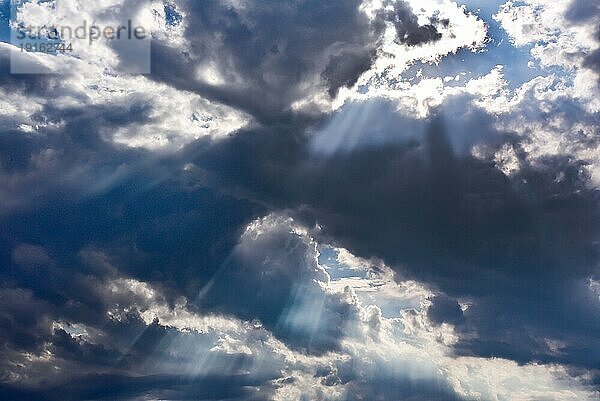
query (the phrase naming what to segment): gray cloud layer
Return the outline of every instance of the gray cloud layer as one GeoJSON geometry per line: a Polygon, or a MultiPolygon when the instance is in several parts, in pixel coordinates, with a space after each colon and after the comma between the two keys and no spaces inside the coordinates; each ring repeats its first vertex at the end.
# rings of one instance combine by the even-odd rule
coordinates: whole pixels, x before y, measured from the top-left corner
{"type": "MultiPolygon", "coordinates": [[[[349,323],[361,319],[356,306],[339,294],[324,293],[319,283],[328,279],[317,262],[316,245],[281,222],[256,239],[243,232],[249,223],[272,212],[285,212],[312,229],[316,241],[343,246],[358,256],[380,258],[397,272],[397,279],[414,278],[437,289],[427,316],[434,324],[453,323],[460,338],[453,351],[458,355],[497,356],[521,362],[558,362],[596,378],[600,353],[600,307],[586,287],[588,278],[598,276],[598,191],[590,186],[583,162],[569,155],[545,158],[538,164],[529,163],[522,137],[495,129],[492,116],[472,106],[469,99],[453,99],[424,120],[398,116],[391,105],[379,100],[374,120],[384,120],[382,131],[400,138],[390,144],[372,140],[353,148],[314,152],[314,134],[336,115],[292,111],[292,103],[322,92],[333,98],[340,87],[353,85],[376,57],[383,22],[392,22],[399,42],[413,47],[440,40],[439,26],[450,22],[435,18],[423,26],[404,2],[370,22],[358,8],[360,1],[251,1],[243,11],[215,1],[177,3],[187,20],[186,37],[191,41],[186,52],[159,41],[153,42],[153,80],[235,107],[252,115],[256,124],[222,140],[200,139],[173,156],[114,146],[101,133],[150,119],[152,108],[142,103],[59,108],[50,104],[33,116],[34,120],[64,123],[59,128],[47,127],[38,135],[0,127],[0,165],[2,176],[12,178],[0,193],[4,206],[0,206],[0,311],[1,373],[0,397],[7,399],[34,400],[129,399],[145,396],[164,399],[269,399],[279,380],[286,380],[284,363],[238,352],[219,352],[213,368],[222,373],[172,374],[167,368],[198,363],[197,343],[213,347],[217,340],[196,333],[188,337],[160,320],[148,325],[139,311],[151,303],[146,297],[109,289],[123,277],[150,283],[161,291],[163,304],[173,308],[183,295],[197,315],[222,314],[246,321],[260,320],[255,335],[265,344],[270,334],[296,352],[312,357],[339,351],[349,323]],[[476,144],[495,150],[507,144],[515,148],[522,167],[512,178],[501,173],[490,159],[478,159],[465,150],[476,144]],[[23,373],[15,365],[27,353],[55,357],[65,377],[59,378],[44,364],[23,373]],[[211,61],[226,81],[218,86],[196,79],[197,67],[211,61]],[[54,327],[53,322],[72,322],[98,331],[81,338],[76,326],[54,327]],[[106,314],[114,304],[131,308],[119,321],[106,314]],[[173,356],[166,345],[176,343],[187,352],[173,356]],[[469,109],[458,122],[452,115],[456,109],[469,109]],[[562,344],[558,353],[548,345],[550,340],[562,344]],[[312,316],[315,301],[322,315],[312,316]],[[458,301],[471,304],[464,312],[458,301]]],[[[378,365],[368,376],[357,376],[350,362],[337,361],[335,366],[321,368],[317,378],[328,385],[348,384],[350,399],[391,399],[399,394],[406,400],[460,399],[446,382],[394,376],[378,365]]],[[[0,88],[27,96],[53,97],[57,77],[10,75],[7,58],[0,58],[0,88]]],[[[571,12],[574,19],[588,18],[589,10],[576,4],[571,12]]],[[[593,52],[585,64],[597,70],[597,55],[593,52]]],[[[368,125],[360,128],[366,137],[378,136],[368,125]]]]}

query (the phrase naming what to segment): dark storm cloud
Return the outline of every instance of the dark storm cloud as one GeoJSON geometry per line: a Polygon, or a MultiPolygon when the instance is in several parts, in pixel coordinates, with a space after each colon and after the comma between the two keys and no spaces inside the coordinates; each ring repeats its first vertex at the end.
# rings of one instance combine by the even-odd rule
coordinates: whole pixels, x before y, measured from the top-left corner
{"type": "Polygon", "coordinates": [[[329,90],[334,92],[337,87],[354,81],[371,63],[371,58],[376,48],[378,28],[371,25],[367,18],[358,8],[360,1],[326,2],[313,0],[293,1],[273,1],[249,1],[240,10],[219,1],[186,2],[179,5],[185,11],[186,25],[185,37],[191,41],[190,50],[186,52],[170,47],[168,43],[155,43],[153,49],[152,77],[179,88],[193,90],[203,95],[246,111],[260,119],[272,118],[272,113],[279,113],[288,109],[293,101],[305,96],[307,92],[299,87],[316,79],[318,84],[322,72],[341,68],[344,79],[324,75],[329,81],[329,90]],[[200,83],[196,78],[196,68],[204,62],[211,62],[226,82],[217,86],[200,83]]]}
{"type": "Polygon", "coordinates": [[[464,316],[459,304],[456,300],[449,297],[443,294],[439,294],[431,299],[432,303],[427,312],[428,318],[433,322],[438,324],[445,323],[450,323],[456,325],[458,325],[464,322],[464,316]]]}
{"type": "Polygon", "coordinates": [[[18,349],[29,351],[36,351],[42,344],[44,339],[51,334],[52,331],[48,324],[47,315],[51,312],[51,308],[47,303],[32,298],[31,294],[26,291],[18,289],[8,290],[2,289],[0,293],[1,307],[0,319],[2,328],[0,332],[0,339],[3,348],[18,349]]]}
{"type": "MultiPolygon", "coordinates": [[[[129,296],[119,298],[107,289],[108,281],[123,276],[152,281],[165,290],[167,298],[184,295],[194,298],[234,248],[244,225],[266,212],[263,207],[216,193],[211,189],[188,185],[182,175],[182,161],[155,157],[148,152],[115,146],[103,133],[132,124],[149,121],[151,108],[142,102],[95,106],[79,106],[59,109],[50,102],[31,119],[45,123],[59,123],[60,128],[42,127],[34,134],[0,127],[0,173],[3,177],[0,214],[0,298],[0,347],[2,355],[0,399],[123,399],[152,394],[165,398],[188,399],[252,398],[255,390],[248,387],[259,381],[267,392],[266,378],[236,376],[235,372],[221,376],[183,379],[174,375],[162,381],[143,372],[143,364],[169,361],[169,353],[160,348],[161,343],[149,341],[151,333],[167,333],[170,339],[178,336],[173,330],[161,326],[148,329],[135,313],[118,325],[107,316],[107,310],[115,305],[142,302],[129,296]],[[88,341],[54,325],[54,321],[81,324],[102,334],[88,341]],[[48,356],[60,370],[60,379],[50,364],[34,364],[22,370],[25,354],[48,356]],[[110,391],[105,388],[107,381],[114,385],[110,391]]],[[[26,96],[53,97],[67,90],[55,77],[10,75],[4,62],[0,78],[3,89],[26,96]]],[[[225,364],[232,362],[227,356],[215,357],[225,364]]]]}
{"type": "MultiPolygon", "coordinates": [[[[43,128],[33,135],[14,130],[3,132],[1,172],[13,180],[14,185],[5,187],[2,195],[6,200],[1,218],[0,249],[3,265],[0,277],[3,286],[20,289],[5,295],[11,299],[0,308],[3,323],[2,348],[16,362],[26,351],[38,354],[48,351],[70,381],[80,382],[81,388],[73,390],[65,384],[45,385],[22,384],[5,386],[2,394],[36,398],[76,399],[82,396],[96,397],[93,382],[88,386],[88,377],[74,377],[87,372],[92,376],[105,371],[111,374],[143,375],[137,368],[147,361],[147,355],[160,354],[165,328],[147,329],[133,318],[117,328],[105,313],[111,305],[130,302],[106,291],[107,280],[123,275],[157,283],[172,300],[184,294],[192,301],[222,266],[238,280],[216,284],[237,286],[245,296],[225,302],[213,293],[214,308],[242,318],[264,320],[266,326],[275,329],[278,316],[270,313],[286,303],[281,292],[268,292],[273,288],[291,289],[297,283],[274,280],[261,294],[255,291],[261,284],[236,273],[236,268],[251,274],[235,263],[251,265],[259,260],[239,261],[237,252],[224,264],[236,245],[243,227],[253,219],[268,212],[265,207],[218,193],[195,183],[186,183],[179,158],[157,158],[144,151],[115,147],[102,132],[149,120],[151,109],[144,103],[58,109],[50,103],[32,119],[47,122],[61,122],[61,129],[43,128]],[[77,338],[62,329],[52,329],[55,321],[80,323],[101,331],[105,337],[97,343],[77,338]],[[132,349],[124,354],[128,341],[139,335],[132,349]],[[105,258],[98,261],[94,249],[105,251],[105,258]]],[[[337,347],[345,319],[353,312],[349,306],[334,296],[324,296],[313,284],[307,271],[306,279],[296,291],[311,289],[311,295],[323,296],[326,311],[310,342],[298,320],[302,311],[292,311],[290,323],[281,325],[276,334],[300,349],[320,353],[337,347]]],[[[17,78],[5,73],[4,88],[34,96],[50,96],[58,87],[55,81],[47,77],[17,78]]],[[[295,277],[295,272],[286,269],[299,268],[305,255],[300,251],[288,258],[291,265],[273,265],[274,278],[295,277]]],[[[53,384],[53,371],[34,370],[30,373],[53,384]]],[[[191,389],[171,393],[182,399],[196,395],[192,382],[191,389]]],[[[158,381],[153,387],[140,389],[140,393],[160,393],[162,384],[158,381]]],[[[2,365],[3,374],[14,372],[13,364],[2,365]]],[[[211,378],[204,385],[212,381],[216,392],[219,378],[211,378]]],[[[166,351],[159,359],[166,363],[170,352],[166,351]]],[[[135,396],[125,390],[119,397],[135,396]]],[[[252,395],[241,390],[246,400],[252,395]]],[[[270,253],[266,243],[263,256],[270,253]]],[[[125,388],[136,384],[127,380],[125,388]]],[[[294,299],[287,300],[292,307],[294,299]]]]}
{"type": "Polygon", "coordinates": [[[90,343],[84,340],[78,340],[73,337],[63,329],[56,329],[50,341],[51,345],[51,351],[54,356],[63,359],[99,366],[105,365],[110,366],[114,364],[121,356],[119,352],[113,349],[108,348],[102,344],[96,344],[90,343]]]}
{"type": "MultiPolygon", "coordinates": [[[[133,103],[59,108],[50,103],[31,117],[36,121],[59,124],[60,128],[46,127],[34,133],[0,129],[0,172],[6,179],[0,193],[1,233],[0,253],[7,266],[15,266],[1,273],[22,285],[40,292],[42,298],[55,297],[69,298],[71,294],[61,294],[64,289],[59,281],[46,280],[44,268],[30,271],[21,266],[38,262],[31,259],[42,251],[57,257],[52,273],[74,266],[84,269],[77,255],[86,246],[100,246],[112,250],[112,257],[128,274],[148,280],[162,280],[187,295],[196,294],[233,248],[244,225],[265,212],[263,207],[217,194],[211,189],[188,186],[181,172],[183,165],[180,160],[156,157],[146,151],[117,147],[102,133],[150,120],[151,107],[141,100],[133,103]],[[50,286],[54,286],[50,293],[45,292],[50,286]]],[[[23,76],[10,74],[3,68],[1,75],[3,88],[28,95],[49,96],[57,87],[52,76],[23,76]],[[44,85],[33,85],[39,79],[44,85]]]]}
{"type": "Polygon", "coordinates": [[[149,281],[159,281],[178,294],[194,297],[212,276],[234,247],[243,226],[264,212],[264,208],[216,194],[210,190],[201,188],[186,190],[177,179],[158,183],[152,181],[157,177],[136,174],[106,191],[74,199],[72,194],[57,198],[44,197],[45,203],[39,203],[34,209],[12,214],[2,220],[3,258],[11,268],[1,274],[34,291],[45,299],[49,298],[59,302],[66,302],[71,297],[85,296],[88,292],[72,294],[64,289],[68,283],[73,291],[80,287],[75,281],[78,276],[68,272],[70,268],[89,274],[105,276],[107,272],[99,271],[78,256],[87,245],[107,250],[109,261],[126,275],[149,281]],[[60,259],[54,266],[24,269],[23,265],[38,263],[32,254],[23,255],[23,244],[45,248],[46,252],[60,259]]]}
{"type": "MultiPolygon", "coordinates": [[[[0,172],[3,176],[4,184],[0,191],[0,213],[7,213],[18,209],[26,210],[38,201],[38,207],[62,198],[73,200],[94,192],[105,190],[119,180],[134,172],[144,152],[134,150],[116,149],[102,133],[148,120],[151,109],[144,102],[91,106],[77,106],[58,108],[49,100],[41,110],[36,109],[31,116],[32,123],[42,126],[37,132],[24,132],[15,128],[13,121],[0,121],[0,172]]],[[[61,79],[69,78],[46,75],[24,75],[10,74],[7,58],[0,55],[0,84],[7,92],[34,98],[50,99],[64,95],[79,99],[82,94],[70,91],[61,79]]]]}
{"type": "MultiPolygon", "coordinates": [[[[239,354],[213,353],[206,346],[212,342],[200,333],[182,333],[175,329],[160,325],[158,320],[147,327],[134,310],[118,321],[107,318],[105,311],[87,308],[80,303],[96,295],[99,302],[116,303],[109,291],[100,293],[103,284],[97,283],[96,288],[88,289],[88,295],[76,297],[81,288],[72,288],[72,295],[67,304],[59,306],[34,298],[30,292],[22,290],[1,290],[0,316],[3,328],[0,339],[5,359],[0,364],[3,373],[0,388],[0,398],[22,400],[135,399],[139,396],[150,395],[161,398],[186,399],[252,399],[259,386],[262,394],[268,394],[271,380],[279,377],[279,370],[268,367],[255,367],[253,357],[239,354]],[[103,333],[98,337],[92,332],[92,342],[81,336],[81,331],[75,325],[65,324],[64,328],[53,327],[52,322],[65,319],[74,323],[87,322],[87,328],[103,333]],[[25,362],[23,352],[52,359],[47,363],[17,366],[25,362]],[[194,369],[209,351],[213,354],[209,371],[195,373],[194,369]],[[21,378],[15,381],[15,375],[21,378]]],[[[129,296],[119,301],[124,305],[137,302],[129,296]]],[[[63,290],[69,288],[70,283],[63,283],[63,290]]]]}
{"type": "Polygon", "coordinates": [[[567,11],[566,15],[567,19],[574,22],[585,21],[595,18],[600,14],[600,5],[597,1],[593,0],[572,0],[570,7],[567,11]]]}
{"type": "Polygon", "coordinates": [[[9,385],[0,385],[0,395],[5,399],[24,401],[57,401],[98,400],[132,400],[147,396],[155,397],[159,399],[188,400],[265,400],[269,393],[269,388],[264,385],[264,381],[255,378],[248,374],[240,373],[239,375],[223,377],[218,375],[201,377],[189,377],[169,374],[145,376],[125,376],[105,374],[95,374],[78,377],[51,387],[30,389],[9,385]],[[257,386],[261,385],[259,393],[257,386]]]}
{"type": "MultiPolygon", "coordinates": [[[[396,269],[401,277],[412,277],[435,285],[451,297],[471,299],[481,302],[466,314],[465,330],[478,339],[476,354],[489,354],[512,357],[520,361],[540,359],[557,360],[542,339],[548,336],[571,344],[586,343],[590,349],[599,350],[600,344],[590,333],[600,330],[599,307],[573,295],[584,291],[576,286],[598,272],[598,251],[596,243],[599,225],[598,192],[589,188],[583,163],[567,157],[548,158],[535,167],[528,164],[518,138],[492,129],[492,118],[484,113],[464,114],[460,123],[449,116],[446,121],[441,109],[437,117],[424,122],[428,127],[420,138],[371,146],[320,156],[310,152],[308,137],[296,127],[287,127],[288,136],[278,135],[279,129],[248,131],[208,148],[191,147],[190,152],[196,164],[216,174],[214,180],[240,194],[266,202],[273,207],[295,208],[298,217],[309,225],[318,224],[323,230],[316,234],[320,240],[340,245],[361,256],[382,258],[396,269]],[[515,177],[509,179],[489,161],[476,159],[463,151],[465,138],[494,148],[506,142],[515,148],[523,166],[515,177]],[[510,335],[517,327],[525,333],[518,338],[510,335]],[[506,343],[505,349],[492,351],[497,343],[506,343]]],[[[566,348],[564,360],[589,366],[593,359],[572,348],[566,348]]],[[[398,135],[403,136],[402,127],[398,127],[398,135]]],[[[369,126],[363,134],[369,137],[369,126]]]]}
{"type": "Polygon", "coordinates": [[[600,72],[600,49],[597,49],[588,55],[585,59],[583,66],[587,68],[591,69],[597,72],[600,72]]]}
{"type": "Polygon", "coordinates": [[[393,2],[393,11],[386,11],[381,13],[380,16],[384,21],[391,21],[395,26],[398,42],[413,46],[436,41],[441,39],[442,35],[438,32],[437,27],[432,23],[441,23],[448,26],[449,20],[438,21],[434,18],[430,24],[423,25],[419,25],[418,18],[413,12],[409,4],[400,0],[399,2],[393,2]]]}
{"type": "Polygon", "coordinates": [[[600,3],[593,0],[579,1],[581,0],[573,0],[571,5],[566,14],[567,20],[574,24],[588,23],[592,22],[595,26],[596,32],[596,37],[598,41],[596,49],[595,49],[584,58],[583,67],[588,68],[600,74],[600,3]]]}
{"type": "Polygon", "coordinates": [[[318,94],[323,84],[332,97],[340,87],[354,84],[360,75],[372,66],[386,21],[392,22],[396,27],[399,42],[413,46],[442,38],[433,24],[419,26],[416,16],[405,2],[397,2],[393,11],[381,13],[371,22],[359,8],[361,1],[324,2],[319,0],[285,1],[275,0],[246,2],[243,7],[235,8],[225,2],[212,1],[184,2],[178,5],[185,11],[186,28],[185,36],[190,42],[190,47],[184,51],[170,46],[169,43],[153,43],[152,77],[180,89],[190,90],[245,111],[253,115],[260,121],[269,121],[278,118],[280,113],[288,111],[293,102],[310,95],[318,94]],[[222,75],[224,82],[216,86],[197,80],[197,68],[208,62],[222,75]]]}
{"type": "Polygon", "coordinates": [[[322,73],[322,77],[325,79],[329,86],[328,92],[331,97],[335,96],[338,89],[342,87],[350,87],[356,83],[361,73],[369,69],[373,61],[374,55],[374,51],[370,52],[356,52],[348,51],[337,56],[333,56],[322,73]]]}
{"type": "MultiPolygon", "coordinates": [[[[306,95],[301,85],[316,78],[332,96],[342,86],[352,85],[373,61],[383,20],[393,21],[400,41],[412,46],[440,39],[436,20],[422,27],[404,3],[372,24],[358,10],[359,1],[329,2],[320,1],[286,2],[252,1],[244,12],[215,1],[189,2],[181,6],[188,23],[186,38],[192,42],[187,54],[164,43],[153,43],[153,78],[249,112],[266,126],[247,130],[221,141],[199,140],[177,156],[157,158],[144,151],[115,147],[102,133],[151,119],[152,109],[143,103],[61,108],[48,105],[34,120],[65,123],[60,129],[44,128],[39,136],[3,128],[0,140],[0,170],[13,181],[3,193],[0,221],[1,293],[0,314],[2,351],[12,357],[49,350],[60,361],[68,380],[26,385],[7,378],[15,366],[4,364],[0,395],[2,399],[63,400],[149,397],[169,399],[262,399],[276,373],[245,374],[252,362],[238,355],[219,359],[240,369],[227,375],[194,377],[140,371],[142,365],[163,362],[170,367],[189,359],[170,360],[167,346],[180,334],[158,322],[147,327],[133,311],[123,322],[114,322],[105,315],[109,306],[125,300],[106,291],[106,280],[123,276],[150,282],[164,291],[167,304],[184,294],[193,310],[221,311],[248,320],[258,319],[291,348],[317,354],[337,349],[347,321],[355,319],[356,310],[343,299],[317,291],[314,255],[306,239],[285,231],[285,225],[258,240],[239,240],[245,225],[272,210],[286,209],[309,226],[320,225],[319,239],[341,245],[358,255],[383,257],[403,277],[414,277],[436,286],[442,295],[434,297],[430,317],[435,323],[452,322],[464,337],[457,347],[459,353],[593,366],[598,360],[598,309],[587,298],[581,280],[597,272],[598,194],[587,187],[581,163],[569,158],[549,158],[537,167],[527,165],[518,139],[492,130],[489,116],[476,114],[457,124],[442,118],[412,123],[424,129],[408,134],[410,139],[318,155],[311,153],[309,134],[322,119],[287,113],[291,104],[306,95]],[[488,161],[476,160],[463,150],[483,138],[489,146],[513,142],[525,167],[512,179],[507,178],[488,161]],[[96,343],[51,326],[53,320],[85,324],[102,331],[106,337],[96,343]],[[226,83],[216,86],[196,81],[197,68],[205,61],[215,62],[226,83]],[[566,343],[560,355],[550,352],[543,340],[546,335],[566,343]],[[190,160],[203,172],[198,180],[180,169],[190,160]],[[455,300],[462,297],[475,302],[461,317],[455,300]],[[319,319],[307,322],[306,310],[316,312],[311,302],[322,301],[319,319]]],[[[350,383],[350,396],[388,399],[401,392],[414,399],[451,399],[455,397],[441,381],[421,386],[377,371],[372,378],[356,378],[349,369],[331,376],[331,382],[350,383]]],[[[56,77],[10,75],[4,58],[0,78],[2,88],[31,96],[53,96],[57,88],[56,77]]],[[[403,132],[402,119],[392,119],[382,130],[403,132]]],[[[389,118],[390,108],[381,107],[372,118],[389,118]]],[[[32,371],[43,382],[52,372],[32,371]]]]}
{"type": "Polygon", "coordinates": [[[11,74],[10,69],[10,64],[9,51],[4,52],[0,52],[0,86],[7,90],[16,92],[21,91],[27,93],[28,95],[47,94],[51,93],[52,89],[57,81],[58,77],[48,74],[11,74]]]}
{"type": "MultiPolygon", "coordinates": [[[[3,205],[0,221],[0,244],[2,292],[0,346],[6,359],[1,364],[3,384],[0,393],[1,399],[123,399],[152,394],[162,398],[191,399],[254,399],[252,384],[261,385],[261,399],[268,393],[268,380],[278,377],[275,372],[261,378],[262,370],[253,368],[251,375],[242,376],[252,367],[246,363],[239,365],[240,373],[225,373],[236,357],[216,356],[215,368],[222,364],[223,376],[191,377],[172,375],[166,381],[147,375],[142,366],[153,363],[167,365],[174,350],[163,349],[180,336],[175,330],[156,325],[149,328],[133,314],[124,323],[116,324],[105,314],[111,306],[141,301],[126,297],[122,299],[107,291],[107,281],[124,275],[153,282],[164,290],[167,297],[177,298],[183,295],[193,299],[208,282],[234,248],[245,224],[267,212],[264,207],[217,193],[213,190],[185,182],[180,159],[157,158],[144,151],[115,147],[101,132],[148,120],[151,110],[143,103],[57,109],[50,103],[32,119],[47,122],[61,122],[61,129],[42,128],[33,135],[14,130],[2,132],[0,171],[12,181],[2,191],[3,205]],[[26,353],[50,356],[61,370],[62,380],[51,367],[33,367],[24,371],[16,368],[26,353]],[[53,325],[57,320],[82,324],[103,334],[89,342],[53,325]]],[[[52,79],[44,76],[20,77],[3,72],[3,88],[31,96],[51,96],[58,87],[52,79]]],[[[266,298],[252,310],[237,308],[233,302],[227,313],[251,319],[262,318],[277,299],[266,298]]],[[[317,343],[320,348],[332,346],[340,335],[338,327],[324,346],[317,343]]],[[[251,294],[239,304],[252,303],[251,294]]],[[[185,360],[189,364],[197,364],[197,360],[185,360]]],[[[173,361],[170,366],[181,366],[173,361]]]]}

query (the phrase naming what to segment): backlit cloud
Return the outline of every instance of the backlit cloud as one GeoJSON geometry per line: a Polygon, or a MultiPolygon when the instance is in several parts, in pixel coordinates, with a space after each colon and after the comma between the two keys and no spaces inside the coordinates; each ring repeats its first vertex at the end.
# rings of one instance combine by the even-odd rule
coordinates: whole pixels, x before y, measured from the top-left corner
{"type": "Polygon", "coordinates": [[[600,323],[600,197],[598,6],[592,1],[311,0],[102,1],[30,1],[12,9],[9,1],[0,2],[0,379],[0,398],[9,400],[379,400],[595,400],[599,397],[600,323]],[[20,25],[77,24],[82,20],[117,25],[127,15],[148,29],[149,73],[131,73],[146,60],[104,37],[93,43],[78,38],[75,51],[59,55],[22,51],[10,38],[20,25]],[[33,74],[16,74],[14,65],[35,69],[33,74]]]}

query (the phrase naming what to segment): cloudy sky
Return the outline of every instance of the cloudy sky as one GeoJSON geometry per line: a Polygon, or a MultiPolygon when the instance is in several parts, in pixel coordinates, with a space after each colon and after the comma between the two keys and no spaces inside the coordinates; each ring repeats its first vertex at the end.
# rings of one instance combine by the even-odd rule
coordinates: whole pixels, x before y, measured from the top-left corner
{"type": "Polygon", "coordinates": [[[20,401],[121,400],[230,400],[591,401],[600,399],[600,2],[596,0],[201,0],[90,0],[0,1],[0,399],[20,401]],[[107,39],[72,38],[72,50],[50,54],[20,49],[13,36],[18,29],[46,24],[121,23],[125,15],[133,18],[153,36],[134,50],[107,39]]]}

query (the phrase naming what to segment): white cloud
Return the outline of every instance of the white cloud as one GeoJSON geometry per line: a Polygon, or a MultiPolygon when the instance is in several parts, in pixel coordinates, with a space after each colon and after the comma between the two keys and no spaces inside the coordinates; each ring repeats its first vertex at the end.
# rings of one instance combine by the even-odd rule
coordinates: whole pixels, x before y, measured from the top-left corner
{"type": "MultiPolygon", "coordinates": [[[[431,63],[438,63],[445,57],[464,48],[476,52],[482,48],[486,41],[487,27],[482,20],[467,11],[465,7],[448,0],[409,1],[413,11],[422,20],[435,15],[440,20],[448,19],[448,26],[441,25],[436,28],[442,36],[440,40],[415,46],[397,43],[395,29],[390,23],[386,28],[382,43],[373,67],[364,73],[352,88],[342,88],[333,103],[335,110],[348,101],[366,100],[379,97],[397,99],[406,113],[416,113],[420,116],[427,115],[430,107],[439,105],[443,99],[439,94],[443,85],[443,77],[431,79],[423,79],[416,85],[411,84],[409,80],[403,78],[402,74],[412,65],[418,62],[431,63]],[[368,88],[366,92],[359,88],[368,88]]],[[[371,18],[375,18],[377,12],[391,6],[380,0],[368,0],[363,3],[363,9],[371,18]]]]}
{"type": "MultiPolygon", "coordinates": [[[[337,265],[325,266],[327,270],[344,269],[348,263],[352,271],[363,270],[370,272],[366,278],[354,277],[332,278],[328,286],[329,291],[346,293],[361,310],[361,319],[355,328],[348,328],[340,354],[328,356],[331,369],[329,377],[333,382],[345,360],[353,366],[357,379],[368,377],[376,371],[391,372],[398,378],[406,377],[410,380],[439,380],[442,376],[458,394],[484,400],[522,400],[543,399],[566,400],[592,400],[597,395],[577,379],[570,376],[566,369],[558,365],[518,364],[514,362],[497,358],[457,357],[453,355],[452,346],[459,338],[452,325],[446,324],[439,326],[433,325],[426,316],[432,292],[421,284],[411,281],[395,282],[390,268],[379,265],[369,267],[367,261],[356,257],[345,250],[338,248],[337,265]],[[384,316],[380,310],[384,304],[403,299],[404,303],[396,304],[395,314],[384,316]],[[378,334],[373,336],[373,329],[378,334]]],[[[323,386],[324,379],[309,376],[305,369],[288,372],[295,380],[281,385],[275,399],[284,399],[292,395],[297,398],[302,395],[322,399],[344,399],[352,384],[341,384],[328,388],[323,386]]]]}
{"type": "Polygon", "coordinates": [[[532,46],[530,53],[533,59],[539,62],[541,68],[554,67],[560,67],[569,73],[573,74],[574,78],[570,89],[572,98],[580,99],[589,112],[596,113],[600,111],[600,99],[598,85],[590,85],[594,80],[590,71],[581,68],[584,58],[593,50],[598,48],[599,44],[596,36],[597,22],[593,17],[590,21],[573,23],[568,20],[566,16],[569,9],[574,3],[570,0],[530,0],[522,2],[509,1],[501,7],[498,13],[494,17],[508,33],[513,43],[517,46],[532,46]]]}
{"type": "MultiPolygon", "coordinates": [[[[46,126],[44,107],[49,106],[60,109],[90,106],[115,107],[138,105],[149,111],[145,119],[105,130],[105,140],[129,147],[138,147],[159,151],[170,151],[179,149],[186,144],[203,136],[222,137],[234,132],[248,123],[251,117],[242,112],[186,91],[181,91],[154,81],[145,76],[119,73],[119,63],[123,61],[107,42],[99,40],[91,45],[84,39],[73,38],[74,51],[56,55],[24,53],[15,47],[5,43],[0,43],[0,56],[8,59],[9,55],[19,61],[20,65],[37,65],[56,74],[52,80],[52,99],[14,91],[3,95],[0,101],[0,121],[26,132],[38,131],[46,126]]],[[[129,11],[156,36],[168,40],[174,45],[183,44],[182,30],[183,22],[176,26],[166,24],[163,2],[148,3],[141,14],[136,9],[133,2],[126,0],[89,1],[85,0],[62,0],[54,2],[28,2],[19,8],[18,20],[32,26],[41,26],[54,23],[59,26],[78,27],[84,20],[88,25],[93,23],[116,26],[119,22],[112,19],[115,14],[106,10],[124,10],[126,16],[129,11]]],[[[205,73],[210,73],[210,69],[204,69],[205,73]]]]}

